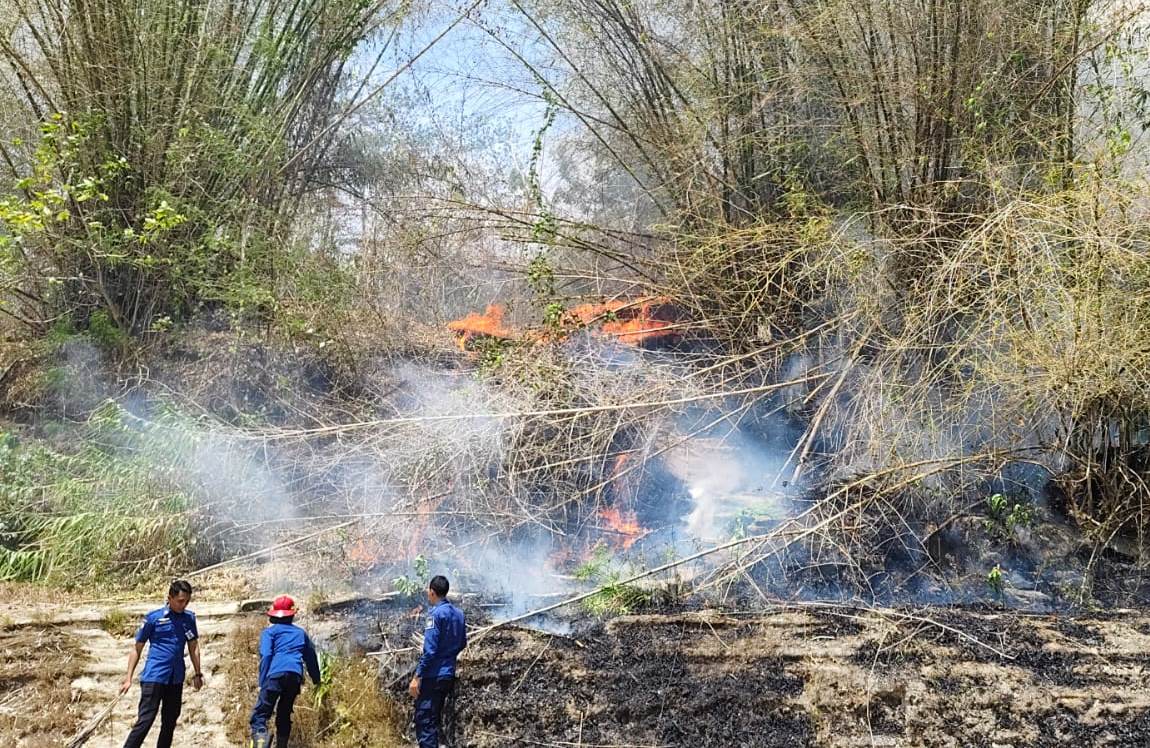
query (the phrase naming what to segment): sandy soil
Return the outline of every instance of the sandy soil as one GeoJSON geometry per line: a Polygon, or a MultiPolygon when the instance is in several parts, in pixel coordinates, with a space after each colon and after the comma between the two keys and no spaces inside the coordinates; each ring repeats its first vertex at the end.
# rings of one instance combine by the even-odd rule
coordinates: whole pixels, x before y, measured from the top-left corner
{"type": "MultiPolygon", "coordinates": [[[[206,676],[205,688],[198,692],[186,685],[183,711],[176,736],[176,744],[210,748],[226,748],[232,745],[224,735],[224,714],[222,697],[227,685],[220,663],[220,652],[231,627],[231,616],[206,615],[201,611],[196,611],[201,638],[201,660],[206,676]]],[[[101,628],[75,628],[75,633],[82,642],[91,663],[82,676],[72,681],[71,688],[86,703],[103,705],[114,699],[123,676],[128,652],[132,641],[130,636],[112,636],[101,628]]],[[[87,744],[91,748],[120,748],[135,718],[139,694],[138,682],[120,701],[112,715],[87,744]]],[[[159,723],[153,727],[145,746],[154,746],[159,723]]]]}

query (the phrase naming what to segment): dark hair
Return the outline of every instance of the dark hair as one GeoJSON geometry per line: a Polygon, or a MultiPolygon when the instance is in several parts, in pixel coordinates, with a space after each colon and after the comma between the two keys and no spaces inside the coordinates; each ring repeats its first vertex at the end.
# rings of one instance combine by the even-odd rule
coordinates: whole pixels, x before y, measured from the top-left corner
{"type": "Polygon", "coordinates": [[[167,593],[171,597],[175,597],[182,593],[187,593],[190,597],[192,594],[192,587],[188,581],[176,579],[172,582],[167,593]]]}
{"type": "Polygon", "coordinates": [[[449,583],[446,577],[440,575],[436,575],[430,580],[429,587],[440,598],[444,597],[448,594],[449,588],[449,583]]]}

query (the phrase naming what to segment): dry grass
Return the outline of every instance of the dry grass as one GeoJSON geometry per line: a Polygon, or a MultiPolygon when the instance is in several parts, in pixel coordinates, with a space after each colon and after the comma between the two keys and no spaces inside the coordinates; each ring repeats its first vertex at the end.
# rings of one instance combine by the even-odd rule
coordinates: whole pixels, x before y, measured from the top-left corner
{"type": "Polygon", "coordinates": [[[62,739],[73,734],[84,721],[85,705],[73,700],[70,684],[83,673],[87,658],[79,642],[71,635],[55,628],[35,627],[0,634],[0,745],[27,748],[46,748],[59,745],[62,739]],[[28,719],[28,714],[37,714],[37,719],[28,719]],[[53,705],[46,710],[43,705],[53,705]]]}
{"type": "MultiPolygon", "coordinates": [[[[330,684],[319,704],[315,701],[316,687],[308,682],[296,703],[294,710],[292,748],[355,748],[368,745],[389,748],[407,745],[402,736],[405,721],[395,703],[380,691],[375,665],[368,660],[334,657],[325,665],[325,676],[330,677],[330,684]]],[[[227,735],[237,746],[248,738],[250,713],[257,697],[258,645],[265,618],[254,615],[238,621],[228,639],[223,669],[228,685],[224,697],[227,735]]]]}

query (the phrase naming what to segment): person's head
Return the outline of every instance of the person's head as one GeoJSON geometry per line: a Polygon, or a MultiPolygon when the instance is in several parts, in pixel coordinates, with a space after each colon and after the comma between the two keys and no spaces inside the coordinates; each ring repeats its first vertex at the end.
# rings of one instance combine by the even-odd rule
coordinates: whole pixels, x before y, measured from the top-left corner
{"type": "Polygon", "coordinates": [[[440,575],[436,575],[430,580],[428,590],[428,599],[433,604],[445,599],[449,591],[449,583],[446,577],[440,575]]]}
{"type": "Polygon", "coordinates": [[[167,602],[168,608],[173,612],[182,613],[189,603],[192,595],[192,587],[188,581],[184,580],[174,580],[171,584],[168,591],[167,602]]]}
{"type": "Polygon", "coordinates": [[[285,595],[281,595],[275,598],[271,607],[267,612],[270,622],[291,624],[297,611],[295,603],[292,597],[285,595]]]}

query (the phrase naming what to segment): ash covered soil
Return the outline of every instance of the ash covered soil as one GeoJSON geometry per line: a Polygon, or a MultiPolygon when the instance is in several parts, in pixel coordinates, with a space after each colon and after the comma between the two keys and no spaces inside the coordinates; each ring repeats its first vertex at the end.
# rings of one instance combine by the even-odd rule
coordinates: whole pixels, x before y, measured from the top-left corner
{"type": "Polygon", "coordinates": [[[566,638],[515,628],[496,630],[472,644],[462,662],[459,700],[460,744],[477,748],[549,745],[580,746],[1048,746],[1150,746],[1150,695],[1145,654],[1150,646],[1150,616],[1137,612],[1069,618],[959,609],[935,609],[922,614],[786,609],[750,617],[711,611],[620,617],[566,638]]]}

